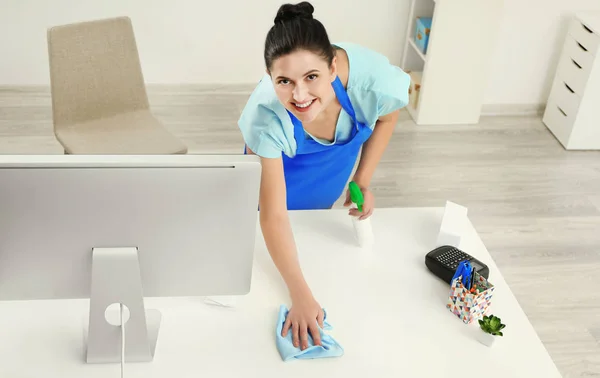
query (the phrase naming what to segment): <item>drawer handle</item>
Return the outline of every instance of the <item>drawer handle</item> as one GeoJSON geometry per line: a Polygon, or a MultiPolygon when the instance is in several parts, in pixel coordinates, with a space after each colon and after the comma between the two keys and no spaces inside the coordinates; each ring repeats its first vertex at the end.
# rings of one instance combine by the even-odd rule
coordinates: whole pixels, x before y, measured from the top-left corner
{"type": "Polygon", "coordinates": [[[565,87],[572,93],[575,93],[573,89],[566,83],[564,83],[565,87]]]}
{"type": "Polygon", "coordinates": [[[571,59],[574,65],[575,65],[580,69],[583,67],[579,64],[573,59],[571,59]]]}
{"type": "Polygon", "coordinates": [[[584,24],[582,24],[582,26],[587,32],[592,33],[594,32],[588,27],[584,24]]]}
{"type": "Polygon", "coordinates": [[[566,118],[567,114],[558,106],[557,107],[558,109],[566,118]]]}
{"type": "Polygon", "coordinates": [[[588,49],[584,47],[581,43],[578,42],[579,47],[583,50],[587,52],[588,50],[588,49]]]}

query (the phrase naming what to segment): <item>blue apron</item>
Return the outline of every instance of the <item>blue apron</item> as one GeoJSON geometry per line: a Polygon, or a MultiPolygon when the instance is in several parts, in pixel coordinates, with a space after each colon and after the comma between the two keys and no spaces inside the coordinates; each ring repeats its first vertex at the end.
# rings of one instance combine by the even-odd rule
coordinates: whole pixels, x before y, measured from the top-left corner
{"type": "Polygon", "coordinates": [[[332,85],[337,98],[345,112],[350,115],[354,125],[349,139],[344,143],[338,143],[327,146],[321,144],[306,136],[302,123],[292,113],[288,111],[294,126],[294,137],[297,145],[296,154],[292,159],[282,153],[287,196],[287,210],[299,210],[330,209],[343,193],[353,169],[362,146],[372,134],[372,130],[356,119],[355,112],[348,95],[340,79],[337,76],[332,85]]]}

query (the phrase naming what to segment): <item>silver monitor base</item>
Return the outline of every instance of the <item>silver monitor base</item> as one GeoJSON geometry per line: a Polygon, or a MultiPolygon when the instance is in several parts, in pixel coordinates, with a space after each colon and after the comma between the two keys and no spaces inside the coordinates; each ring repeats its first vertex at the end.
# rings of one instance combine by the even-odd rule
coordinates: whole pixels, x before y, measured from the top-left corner
{"type": "Polygon", "coordinates": [[[153,360],[156,347],[161,319],[161,313],[157,310],[145,310],[138,254],[138,249],[134,247],[125,248],[93,248],[92,253],[92,268],[89,322],[85,328],[87,350],[86,363],[121,363],[121,349],[120,304],[124,305],[127,313],[124,319],[125,327],[125,362],[148,362],[153,360]]]}

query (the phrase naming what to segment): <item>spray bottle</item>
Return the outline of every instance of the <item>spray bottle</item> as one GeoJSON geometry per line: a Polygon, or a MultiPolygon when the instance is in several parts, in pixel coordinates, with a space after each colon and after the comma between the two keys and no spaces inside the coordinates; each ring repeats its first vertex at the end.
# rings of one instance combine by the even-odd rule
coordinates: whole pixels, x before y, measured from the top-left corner
{"type": "MultiPolygon", "coordinates": [[[[359,220],[359,217],[354,217],[353,215],[352,220],[358,244],[362,247],[371,247],[374,241],[372,229],[371,222],[370,218],[359,220]]],[[[363,211],[364,198],[361,190],[359,186],[353,181],[349,183],[350,198],[352,202],[356,204],[359,212],[363,211]]]]}

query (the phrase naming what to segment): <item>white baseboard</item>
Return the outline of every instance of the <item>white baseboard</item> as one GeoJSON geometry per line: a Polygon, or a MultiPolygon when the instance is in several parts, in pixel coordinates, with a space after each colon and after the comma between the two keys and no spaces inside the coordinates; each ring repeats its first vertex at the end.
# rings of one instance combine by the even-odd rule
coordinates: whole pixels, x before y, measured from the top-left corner
{"type": "Polygon", "coordinates": [[[245,94],[250,95],[258,83],[223,84],[159,84],[147,83],[146,86],[148,94],[162,93],[166,93],[170,92],[176,95],[179,94],[193,93],[198,94],[210,93],[227,94],[245,94]]]}
{"type": "MultiPolygon", "coordinates": [[[[241,94],[250,95],[258,83],[222,84],[162,84],[146,83],[148,96],[161,95],[177,95],[214,93],[223,94],[241,94]]],[[[543,114],[545,108],[545,104],[484,104],[482,107],[482,116],[539,116],[543,114]]],[[[26,96],[34,94],[45,96],[50,96],[49,86],[42,85],[38,86],[0,86],[0,94],[6,96],[14,96],[12,97],[26,96]]]]}
{"type": "Polygon", "coordinates": [[[482,106],[482,116],[542,116],[545,109],[545,104],[486,104],[482,106]]]}
{"type": "MultiPolygon", "coordinates": [[[[154,94],[173,94],[173,95],[194,93],[197,94],[209,93],[228,94],[251,94],[258,83],[223,84],[166,84],[146,83],[146,88],[149,95],[154,94]]],[[[39,94],[43,94],[50,95],[50,85],[26,85],[20,86],[10,85],[0,85],[0,93],[6,95],[12,95],[16,96],[20,95],[39,94]]]]}

